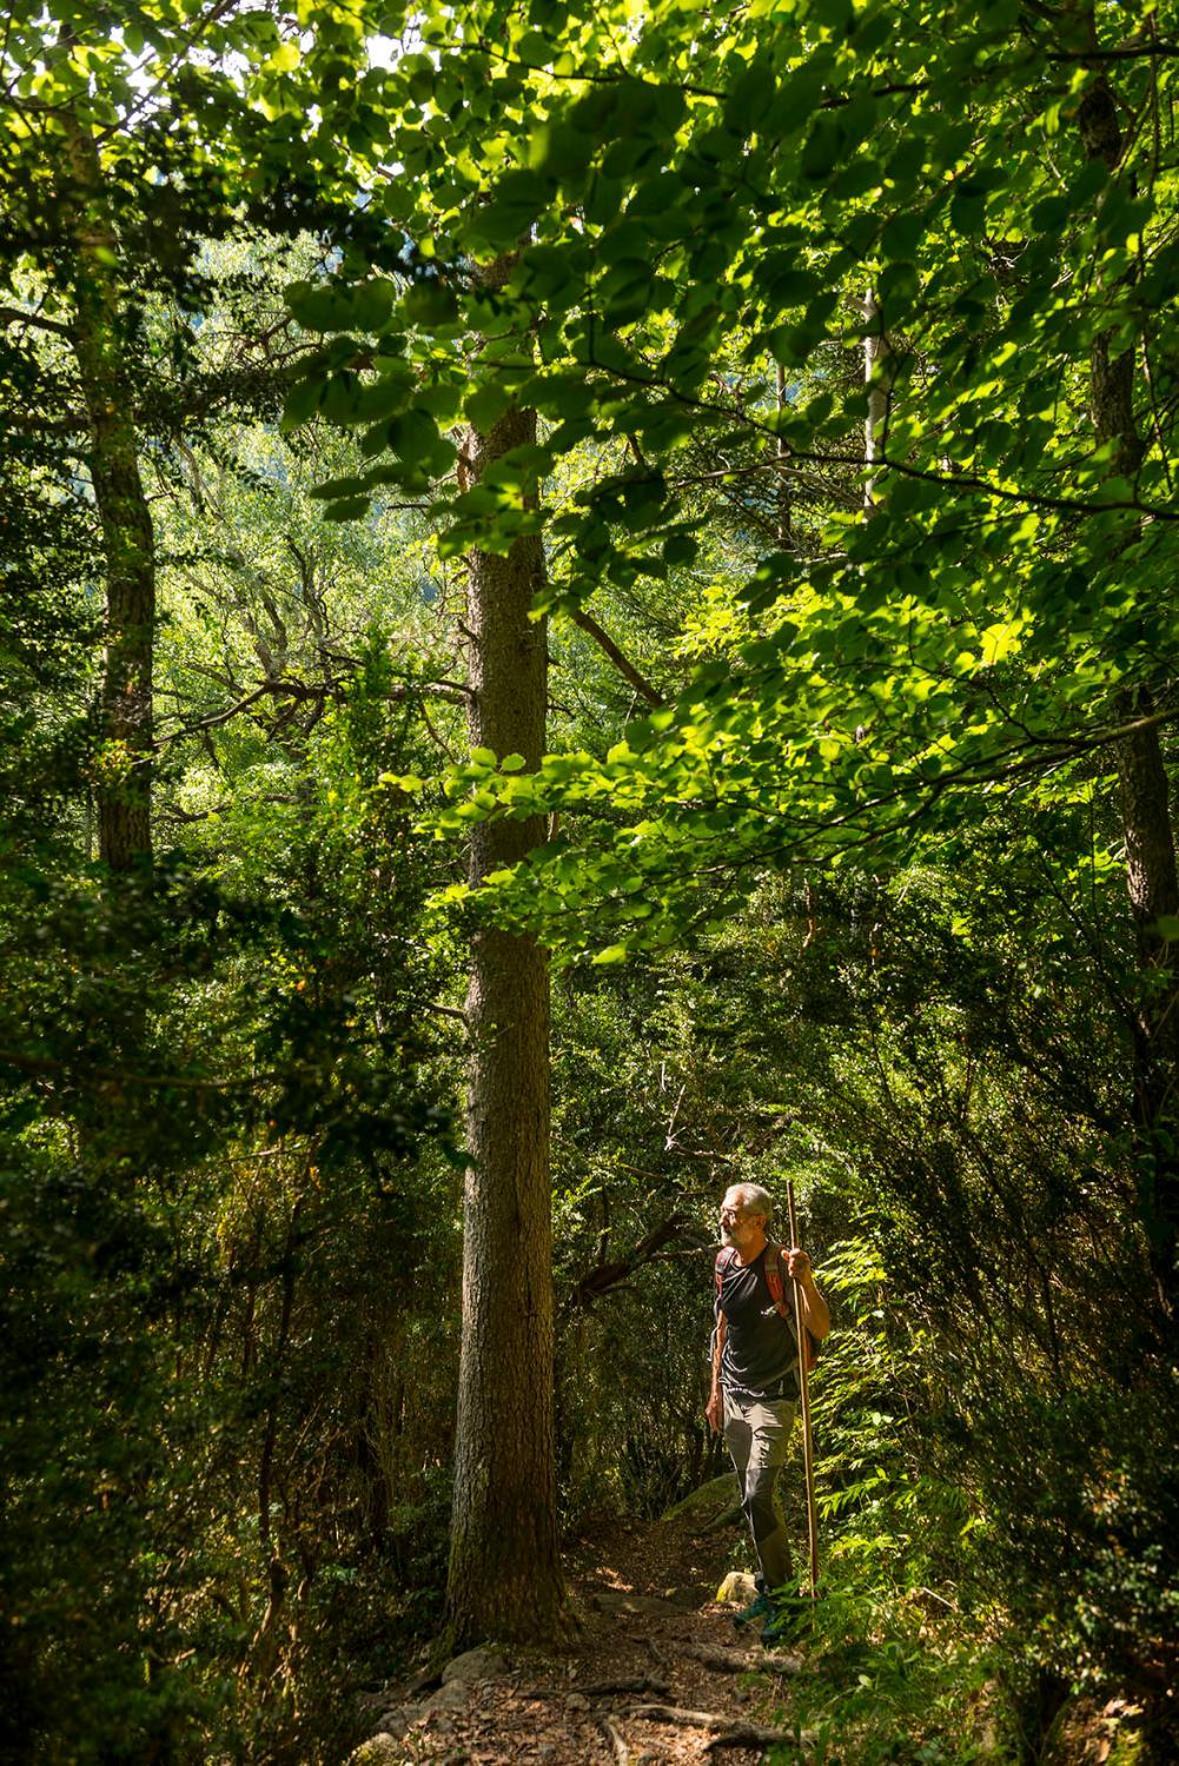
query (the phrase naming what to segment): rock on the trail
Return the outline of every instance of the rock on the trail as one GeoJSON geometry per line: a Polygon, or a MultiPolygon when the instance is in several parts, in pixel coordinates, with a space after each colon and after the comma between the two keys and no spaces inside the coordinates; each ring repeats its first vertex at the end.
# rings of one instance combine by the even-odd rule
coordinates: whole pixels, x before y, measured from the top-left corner
{"type": "Polygon", "coordinates": [[[697,1522],[702,1525],[736,1507],[739,1513],[740,1493],[736,1475],[728,1472],[699,1487],[661,1516],[661,1522],[676,1520],[697,1522]]]}
{"type": "Polygon", "coordinates": [[[424,1709],[426,1713],[447,1711],[449,1712],[466,1710],[475,1684],[474,1680],[451,1679],[430,1695],[425,1704],[424,1709]]]}
{"type": "Polygon", "coordinates": [[[447,1663],[441,1674],[442,1683],[423,1701],[409,1701],[386,1709],[379,1717],[379,1732],[365,1742],[349,1757],[348,1766],[402,1766],[405,1757],[402,1741],[413,1726],[424,1719],[437,1731],[446,1732],[454,1714],[468,1710],[473,1690],[477,1684],[499,1678],[509,1671],[503,1652],[489,1645],[465,1652],[447,1663]]]}
{"type": "Polygon", "coordinates": [[[725,1603],[730,1602],[743,1604],[752,1601],[758,1592],[756,1582],[752,1574],[732,1570],[725,1576],[715,1597],[718,1602],[725,1603]]]}
{"type": "MultiPolygon", "coordinates": [[[[373,1740],[380,1740],[383,1735],[400,1741],[412,1725],[419,1720],[426,1710],[425,1703],[406,1703],[388,1709],[379,1717],[379,1733],[373,1740]]],[[[367,1766],[367,1762],[361,1762],[359,1766],[367,1766]]]]}
{"type": "Polygon", "coordinates": [[[448,1662],[442,1670],[441,1678],[444,1686],[454,1682],[470,1685],[503,1677],[508,1671],[508,1665],[502,1651],[493,1646],[482,1646],[467,1651],[448,1662]]]}
{"type": "Polygon", "coordinates": [[[471,1688],[459,1683],[450,1686],[436,1689],[424,1700],[404,1703],[386,1710],[380,1718],[380,1730],[401,1738],[413,1724],[433,1713],[467,1710],[471,1688]]]}
{"type": "Polygon", "coordinates": [[[399,1739],[391,1733],[382,1731],[361,1744],[348,1758],[347,1766],[402,1766],[404,1755],[399,1739]]]}
{"type": "Polygon", "coordinates": [[[599,1589],[591,1594],[592,1603],[601,1610],[632,1616],[673,1616],[682,1618],[684,1609],[666,1600],[651,1596],[640,1595],[614,1589],[599,1589]]]}

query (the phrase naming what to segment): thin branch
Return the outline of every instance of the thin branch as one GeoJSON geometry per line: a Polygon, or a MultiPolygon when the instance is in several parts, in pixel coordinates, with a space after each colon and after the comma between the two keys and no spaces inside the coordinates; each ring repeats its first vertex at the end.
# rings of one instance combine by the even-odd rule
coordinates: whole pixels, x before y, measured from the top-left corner
{"type": "Polygon", "coordinates": [[[463,1010],[438,1003],[431,1003],[425,1009],[436,1014],[458,1021],[465,1026],[468,1022],[467,1015],[463,1010]]]}
{"type": "Polygon", "coordinates": [[[5,305],[0,305],[0,319],[8,323],[29,325],[46,332],[70,339],[72,334],[68,326],[61,322],[47,318],[40,314],[5,305]]]}
{"type": "Polygon", "coordinates": [[[1164,59],[1179,58],[1179,44],[1168,42],[1153,42],[1107,49],[1091,48],[1080,50],[1047,51],[1044,58],[1051,63],[1084,64],[1146,59],[1164,59]]]}
{"type": "MultiPolygon", "coordinates": [[[[290,679],[267,679],[231,705],[191,723],[185,723],[158,742],[157,747],[223,726],[265,697],[289,698],[296,701],[320,703],[340,693],[346,683],[343,677],[316,684],[290,679]]],[[[458,683],[435,681],[431,682],[400,682],[392,684],[386,691],[386,697],[396,703],[420,701],[428,697],[449,703],[464,704],[469,697],[469,689],[458,683]]]]}
{"type": "Polygon", "coordinates": [[[663,1247],[677,1237],[685,1223],[684,1216],[674,1212],[634,1247],[626,1256],[611,1262],[602,1262],[591,1269],[576,1282],[570,1297],[573,1304],[586,1306],[606,1292],[620,1285],[642,1265],[653,1260],[663,1247]]]}
{"type": "Polygon", "coordinates": [[[576,625],[590,635],[630,685],[653,707],[662,707],[665,703],[663,696],[629,660],[601,625],[582,608],[570,610],[569,616],[576,625]]]}

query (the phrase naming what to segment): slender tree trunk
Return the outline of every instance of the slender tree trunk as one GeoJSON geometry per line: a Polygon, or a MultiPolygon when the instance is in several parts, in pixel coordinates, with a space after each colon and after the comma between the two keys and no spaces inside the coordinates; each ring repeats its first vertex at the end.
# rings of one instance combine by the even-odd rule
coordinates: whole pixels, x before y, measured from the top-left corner
{"type": "Polygon", "coordinates": [[[154,534],[139,471],[139,439],[135,428],[118,281],[118,243],[103,192],[101,167],[92,133],[74,117],[65,120],[68,185],[62,203],[70,219],[74,250],[74,312],[71,335],[90,424],[90,473],[103,536],[106,565],[105,657],[100,697],[103,742],[96,789],[100,858],[116,871],[126,871],[151,856],[150,780],[153,745],[152,675],[155,609],[154,534]]]}
{"type": "MultiPolygon", "coordinates": [[[[1166,770],[1157,726],[1146,722],[1154,706],[1150,688],[1144,683],[1121,694],[1120,710],[1127,723],[1142,720],[1119,744],[1117,758],[1128,889],[1137,938],[1141,975],[1135,1033],[1135,1119],[1138,1126],[1141,1212],[1160,1300],[1173,1328],[1179,1323],[1179,1276],[1175,1267],[1179,1240],[1179,1154],[1176,1150],[1176,1085],[1179,1078],[1179,945],[1159,929],[1159,921],[1179,917],[1179,885],[1166,770]]],[[[1090,403],[1097,443],[1112,444],[1109,474],[1133,479],[1145,453],[1134,411],[1135,346],[1115,350],[1110,331],[1098,333],[1091,347],[1090,403]]],[[[1088,88],[1077,115],[1085,152],[1115,171],[1121,162],[1123,144],[1115,97],[1103,73],[1088,88]]],[[[1097,48],[1092,8],[1087,9],[1087,47],[1097,48]]]]}
{"type": "MultiPolygon", "coordinates": [[[[467,1010],[472,1046],[468,1132],[472,1162],[466,1179],[462,1333],[448,1605],[455,1641],[553,1639],[564,1628],[565,1608],[556,1526],[553,1387],[554,1361],[549,1150],[549,979],[546,953],[534,937],[487,928],[475,937],[467,1010]]],[[[546,569],[540,537],[518,538],[506,558],[476,551],[468,559],[467,611],[471,744],[523,756],[528,768],[537,768],[544,748],[547,661],[546,626],[527,617],[546,569]]],[[[483,823],[473,831],[471,879],[518,861],[544,838],[543,819],[483,823]]],[[[510,411],[485,435],[468,432],[463,455],[463,480],[472,485],[509,449],[536,440],[535,413],[510,411]]]]}
{"type": "MultiPolygon", "coordinates": [[[[890,398],[890,388],[886,371],[893,352],[885,331],[881,306],[875,290],[869,289],[863,299],[864,343],[864,376],[867,389],[867,412],[865,420],[865,458],[870,467],[880,458],[885,449],[890,398]]],[[[865,481],[864,494],[865,509],[871,509],[874,503],[875,477],[870,475],[865,481]]]]}
{"type": "MultiPolygon", "coordinates": [[[[792,543],[792,514],[790,488],[786,474],[789,455],[785,437],[779,435],[776,448],[777,466],[776,497],[776,542],[779,549],[784,552],[790,550],[792,543]]],[[[784,366],[780,362],[776,366],[776,413],[781,420],[786,404],[786,378],[784,366]]]]}

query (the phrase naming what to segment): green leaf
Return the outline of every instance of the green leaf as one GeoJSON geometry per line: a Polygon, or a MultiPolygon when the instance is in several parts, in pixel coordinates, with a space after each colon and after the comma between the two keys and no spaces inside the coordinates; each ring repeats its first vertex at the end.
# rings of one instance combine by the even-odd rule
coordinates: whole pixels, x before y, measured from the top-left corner
{"type": "Polygon", "coordinates": [[[324,390],[324,382],[318,378],[308,378],[295,383],[287,394],[280,426],[284,432],[289,432],[307,421],[318,412],[324,390]]]}
{"type": "Polygon", "coordinates": [[[391,417],[403,408],[413,388],[413,375],[407,364],[398,364],[399,372],[382,374],[377,380],[356,386],[352,402],[352,414],[355,421],[368,423],[391,417]]]}
{"type": "Polygon", "coordinates": [[[306,281],[290,283],[284,292],[287,305],[297,322],[306,329],[324,332],[345,329],[349,323],[350,304],[345,290],[334,284],[316,284],[306,281]]]}
{"type": "Polygon", "coordinates": [[[405,464],[425,464],[434,457],[441,439],[436,422],[430,415],[414,407],[393,418],[386,431],[386,444],[405,464]]]}
{"type": "Polygon", "coordinates": [[[407,320],[426,329],[447,326],[458,319],[458,303],[454,290],[435,278],[423,278],[415,283],[405,296],[402,305],[402,310],[407,320]]]}
{"type": "Polygon", "coordinates": [[[624,963],[630,954],[626,945],[617,943],[604,948],[595,955],[592,960],[594,966],[610,966],[624,963]]]}
{"type": "Polygon", "coordinates": [[[901,213],[893,216],[884,224],[880,239],[880,249],[886,259],[910,260],[914,257],[925,229],[925,216],[920,213],[901,213]]]}
{"type": "Polygon", "coordinates": [[[367,493],[369,482],[366,478],[355,476],[343,476],[323,483],[309,491],[312,498],[323,500],[342,498],[354,498],[361,492],[367,493]]]}
{"type": "Polygon", "coordinates": [[[349,290],[349,326],[362,331],[374,331],[379,329],[390,316],[394,299],[394,289],[392,283],[384,280],[372,280],[349,290]]]}
{"type": "Polygon", "coordinates": [[[801,168],[804,176],[815,181],[825,178],[831,173],[838,160],[841,144],[841,133],[834,121],[827,117],[820,117],[814,124],[805,144],[801,158],[801,168]]]}
{"type": "Polygon", "coordinates": [[[324,510],[324,519],[333,522],[349,521],[361,518],[368,513],[371,506],[368,496],[357,496],[331,505],[324,510]]]}
{"type": "Polygon", "coordinates": [[[512,394],[500,383],[492,382],[478,388],[465,399],[464,406],[465,416],[480,434],[486,435],[513,404],[512,394]]]}
{"type": "Polygon", "coordinates": [[[734,80],[725,103],[723,114],[726,127],[740,135],[746,135],[759,129],[770,113],[775,95],[775,79],[768,51],[757,56],[734,80]]]}
{"type": "Polygon", "coordinates": [[[551,197],[553,187],[548,177],[536,169],[522,169],[505,175],[501,180],[489,204],[475,214],[468,227],[468,234],[473,241],[497,251],[505,249],[518,243],[551,197]]]}
{"type": "Polygon", "coordinates": [[[699,543],[692,535],[682,533],[669,535],[663,542],[662,555],[668,565],[688,565],[694,562],[699,552],[699,543]]]}

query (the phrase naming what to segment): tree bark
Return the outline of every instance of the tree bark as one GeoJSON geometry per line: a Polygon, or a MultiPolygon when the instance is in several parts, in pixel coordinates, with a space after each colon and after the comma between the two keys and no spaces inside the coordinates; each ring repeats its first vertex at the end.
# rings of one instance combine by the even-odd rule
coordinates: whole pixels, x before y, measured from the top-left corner
{"type": "Polygon", "coordinates": [[[65,132],[68,184],[62,200],[72,237],[74,314],[69,328],[90,426],[89,466],[103,537],[106,565],[105,657],[100,693],[101,737],[96,792],[100,858],[115,871],[126,871],[151,857],[151,769],[153,749],[152,679],[155,611],[154,532],[139,470],[139,439],[134,425],[118,279],[118,242],[102,189],[102,172],[93,135],[77,118],[67,118],[65,132]]]}
{"type": "MultiPolygon", "coordinates": [[[[554,1417],[554,1356],[549,1149],[549,982],[547,953],[534,937],[487,928],[474,937],[467,1015],[472,1041],[468,1114],[470,1163],[465,1189],[463,1310],[448,1608],[456,1645],[494,1636],[507,1641],[553,1640],[564,1629],[566,1614],[556,1523],[554,1417]]],[[[540,537],[522,537],[504,558],[476,550],[469,556],[467,599],[471,741],[502,756],[516,752],[535,770],[543,754],[547,689],[546,624],[527,617],[546,570],[540,537]]],[[[478,823],[472,839],[471,879],[515,863],[545,838],[542,818],[478,823]]],[[[510,449],[536,440],[535,412],[511,411],[485,435],[469,431],[461,460],[465,489],[510,449]]]]}
{"type": "MultiPolygon", "coordinates": [[[[1172,1332],[1179,1327],[1179,1154],[1176,1147],[1176,1087],[1179,1071],[1179,944],[1160,929],[1160,922],[1179,919],[1179,885],[1169,803],[1169,784],[1156,727],[1137,730],[1119,744],[1118,761],[1121,815],[1125,842],[1127,883],[1136,934],[1140,972],[1135,1025],[1135,1119],[1139,1134],[1139,1199],[1158,1295],[1172,1332]]],[[[1153,701],[1145,687],[1138,692],[1132,709],[1140,716],[1148,715],[1153,701]]]]}
{"type": "MultiPolygon", "coordinates": [[[[875,290],[871,288],[864,295],[862,312],[865,329],[864,344],[864,375],[867,392],[867,411],[865,419],[865,460],[870,467],[883,455],[886,446],[890,396],[890,387],[886,371],[893,352],[884,327],[882,310],[875,290]]],[[[874,505],[876,475],[868,475],[864,488],[864,505],[869,511],[874,505]]]]}
{"type": "MultiPolygon", "coordinates": [[[[1145,724],[1124,737],[1118,748],[1120,810],[1125,843],[1127,883],[1139,954],[1140,980],[1135,1031],[1135,1119],[1138,1132],[1140,1210],[1162,1309],[1173,1330],[1179,1322],[1179,1154],[1176,1149],[1176,1082],[1179,1077],[1179,944],[1160,930],[1159,921],[1179,917],[1179,884],[1166,769],[1157,725],[1145,724]]],[[[1134,410],[1135,347],[1114,351],[1110,330],[1096,335],[1091,346],[1090,406],[1096,441],[1110,446],[1109,475],[1134,478],[1145,453],[1134,410]]],[[[1077,117],[1086,154],[1116,171],[1122,159],[1123,141],[1114,94],[1104,72],[1087,89],[1077,117]]],[[[1118,711],[1129,721],[1148,718],[1154,703],[1148,683],[1122,693],[1118,711]]],[[[1098,47],[1092,8],[1086,11],[1087,49],[1098,47]]]]}
{"type": "MultiPolygon", "coordinates": [[[[776,512],[776,542],[780,551],[787,552],[792,546],[792,513],[789,483],[786,476],[789,453],[785,437],[779,434],[776,446],[777,468],[777,478],[775,490],[776,512]]],[[[780,422],[785,411],[787,386],[784,366],[780,362],[776,366],[776,412],[780,422]]]]}

